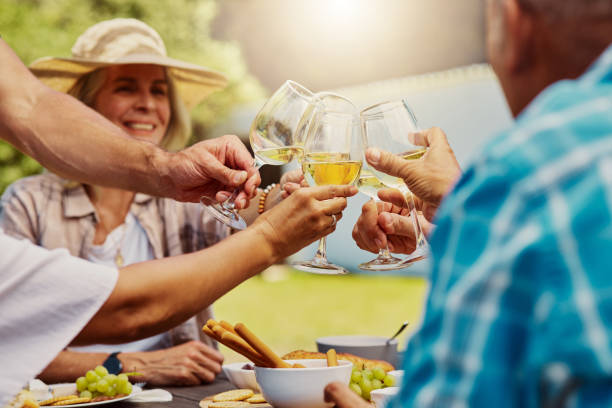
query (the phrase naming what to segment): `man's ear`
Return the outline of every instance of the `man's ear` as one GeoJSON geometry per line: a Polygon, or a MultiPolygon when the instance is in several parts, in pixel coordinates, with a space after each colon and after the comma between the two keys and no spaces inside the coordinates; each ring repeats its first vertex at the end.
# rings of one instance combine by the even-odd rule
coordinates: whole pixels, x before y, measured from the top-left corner
{"type": "Polygon", "coordinates": [[[535,62],[536,55],[534,51],[536,39],[535,37],[535,16],[521,8],[518,0],[503,0],[504,24],[505,36],[505,44],[504,63],[508,72],[515,74],[521,73],[522,71],[530,68],[535,62]]]}

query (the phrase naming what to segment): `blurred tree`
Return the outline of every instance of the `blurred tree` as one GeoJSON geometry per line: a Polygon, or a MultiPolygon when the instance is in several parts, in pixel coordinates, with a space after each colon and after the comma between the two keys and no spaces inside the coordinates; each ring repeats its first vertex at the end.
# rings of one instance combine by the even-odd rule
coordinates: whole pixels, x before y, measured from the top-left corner
{"type": "MultiPolygon", "coordinates": [[[[192,141],[207,138],[210,128],[227,116],[233,105],[260,98],[264,95],[263,89],[257,80],[249,74],[238,44],[233,42],[218,41],[210,37],[210,25],[217,13],[217,4],[215,0],[182,0],[162,1],[140,0],[0,0],[0,27],[3,38],[17,53],[26,65],[43,56],[70,56],[70,50],[77,37],[93,24],[108,19],[120,17],[130,17],[142,20],[158,31],[165,42],[169,56],[209,67],[224,73],[229,79],[229,85],[223,90],[213,94],[193,111],[194,130],[192,141]]],[[[24,156],[5,143],[0,141],[0,193],[9,184],[18,178],[39,172],[41,168],[36,161],[24,156]]]]}

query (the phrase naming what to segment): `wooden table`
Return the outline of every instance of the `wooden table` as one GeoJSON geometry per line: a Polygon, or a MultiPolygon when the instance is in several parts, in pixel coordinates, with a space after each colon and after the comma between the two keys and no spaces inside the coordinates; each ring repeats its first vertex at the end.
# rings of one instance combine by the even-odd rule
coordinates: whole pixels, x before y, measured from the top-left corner
{"type": "Polygon", "coordinates": [[[223,374],[219,374],[213,383],[198,386],[184,387],[161,387],[173,394],[173,400],[170,402],[144,403],[134,403],[122,401],[109,405],[109,408],[198,408],[200,400],[207,396],[235,388],[227,379],[223,374]]]}

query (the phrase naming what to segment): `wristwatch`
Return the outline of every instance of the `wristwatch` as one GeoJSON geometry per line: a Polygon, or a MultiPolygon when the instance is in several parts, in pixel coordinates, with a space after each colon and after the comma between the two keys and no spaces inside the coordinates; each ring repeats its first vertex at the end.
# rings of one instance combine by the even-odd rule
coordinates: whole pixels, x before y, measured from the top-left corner
{"type": "Polygon", "coordinates": [[[117,351],[119,352],[114,352],[109,355],[106,359],[102,365],[108,370],[109,374],[117,374],[121,373],[123,368],[122,365],[121,361],[118,359],[117,355],[121,353],[121,352],[117,351]]]}

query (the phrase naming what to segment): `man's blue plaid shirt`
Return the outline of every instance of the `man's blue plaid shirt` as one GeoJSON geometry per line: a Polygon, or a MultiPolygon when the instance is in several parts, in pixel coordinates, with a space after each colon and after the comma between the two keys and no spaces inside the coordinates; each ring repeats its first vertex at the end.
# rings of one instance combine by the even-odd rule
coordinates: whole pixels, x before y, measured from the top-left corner
{"type": "Polygon", "coordinates": [[[612,45],[581,78],[555,83],[539,95],[518,119],[513,129],[498,136],[481,152],[473,165],[467,170],[440,209],[437,229],[431,240],[433,263],[430,294],[422,327],[409,343],[404,362],[405,376],[401,394],[389,405],[393,407],[530,407],[543,406],[567,395],[567,406],[592,407],[612,407],[612,45]]]}

